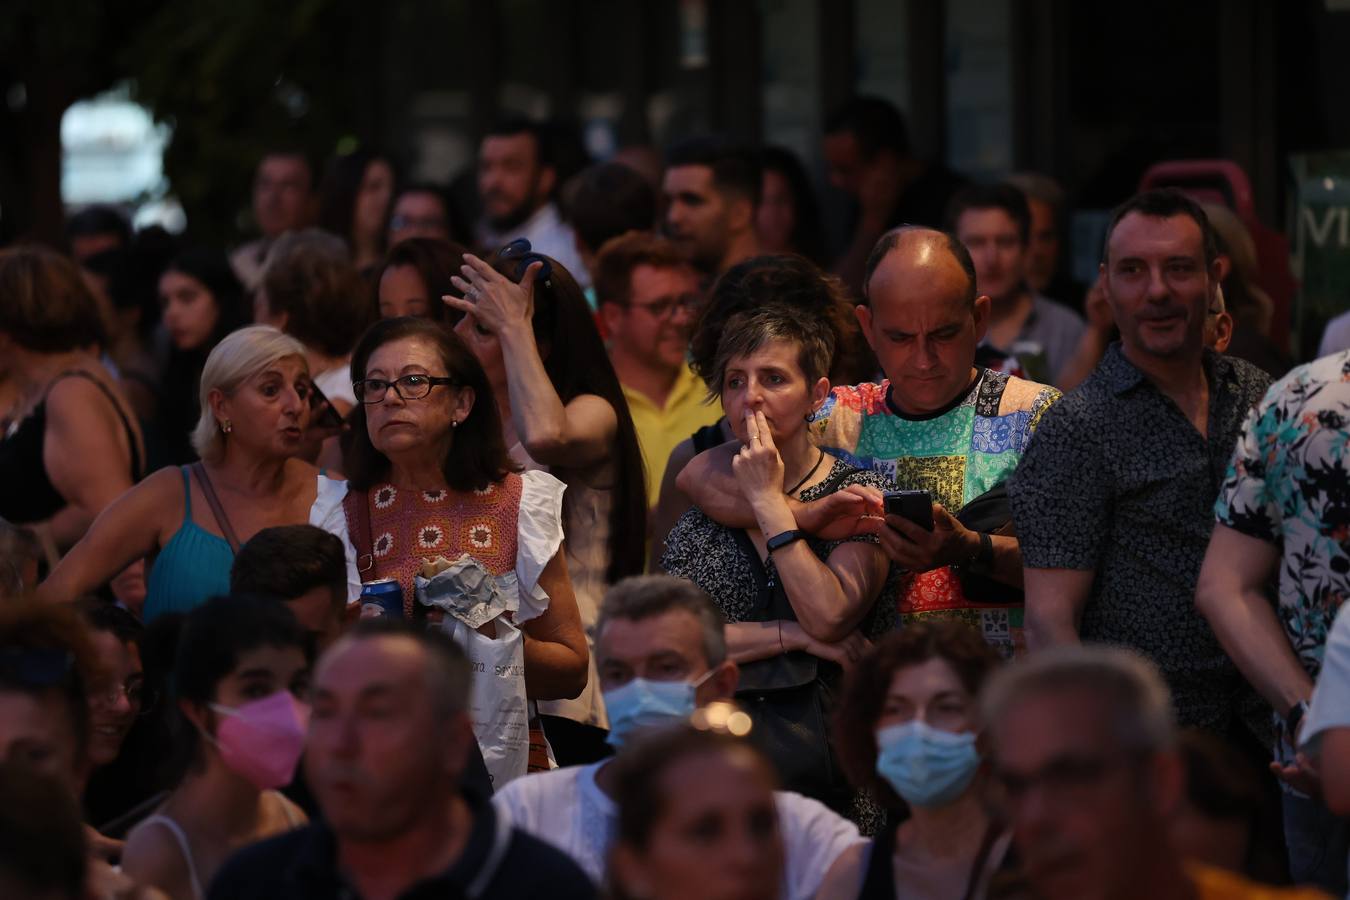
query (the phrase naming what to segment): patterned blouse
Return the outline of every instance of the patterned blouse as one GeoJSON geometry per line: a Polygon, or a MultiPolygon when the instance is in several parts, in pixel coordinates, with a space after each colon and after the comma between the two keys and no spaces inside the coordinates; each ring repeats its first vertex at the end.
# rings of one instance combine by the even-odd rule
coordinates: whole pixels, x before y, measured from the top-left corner
{"type": "MultiPolygon", "coordinates": [[[[557,550],[562,540],[561,509],[563,485],[545,472],[530,472],[510,475],[480,491],[460,492],[448,490],[418,491],[400,489],[389,483],[376,484],[367,494],[371,523],[373,570],[362,573],[364,582],[387,578],[397,579],[402,587],[405,615],[412,616],[415,603],[414,580],[426,563],[440,556],[451,562],[466,552],[500,580],[514,573],[519,576],[522,602],[529,604],[529,592],[539,594],[545,607],[548,599],[536,586],[538,575],[557,550]]],[[[515,617],[518,623],[530,618],[529,614],[515,617]]]]}

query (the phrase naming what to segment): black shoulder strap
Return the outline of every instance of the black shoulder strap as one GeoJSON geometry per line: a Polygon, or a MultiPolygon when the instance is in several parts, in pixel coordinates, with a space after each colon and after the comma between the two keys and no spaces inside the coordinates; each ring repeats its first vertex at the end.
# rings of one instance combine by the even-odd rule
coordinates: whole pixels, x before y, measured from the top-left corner
{"type": "Polygon", "coordinates": [[[127,435],[130,450],[132,467],[131,476],[133,482],[139,481],[143,473],[142,468],[141,452],[137,441],[136,434],[116,397],[104,383],[87,371],[76,369],[60,372],[48,386],[48,392],[57,381],[73,376],[81,377],[93,383],[109,400],[127,435]]]}
{"type": "Polygon", "coordinates": [[[900,824],[899,816],[892,810],[889,816],[895,821],[888,821],[884,828],[875,835],[868,849],[868,858],[863,882],[857,900],[895,900],[895,881],[892,860],[896,834],[900,824]]]}

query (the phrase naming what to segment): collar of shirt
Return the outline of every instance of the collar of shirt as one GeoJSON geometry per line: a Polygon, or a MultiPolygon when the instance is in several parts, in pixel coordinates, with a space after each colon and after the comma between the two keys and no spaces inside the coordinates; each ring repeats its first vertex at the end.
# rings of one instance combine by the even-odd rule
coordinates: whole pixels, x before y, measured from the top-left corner
{"type": "Polygon", "coordinates": [[[705,388],[704,383],[692,371],[686,363],[681,368],[668,394],[664,407],[659,407],[645,394],[621,382],[621,389],[630,406],[641,406],[659,414],[679,407],[688,397],[691,392],[702,392],[705,388]]]}
{"type": "MultiPolygon", "coordinates": [[[[1100,365],[1101,372],[1111,390],[1118,396],[1147,381],[1146,375],[1124,356],[1121,341],[1116,341],[1109,346],[1100,365]]],[[[1232,366],[1225,357],[1206,347],[1202,356],[1202,364],[1213,393],[1225,386],[1219,382],[1221,378],[1225,383],[1233,378],[1232,366]]]]}
{"type": "Polygon", "coordinates": [[[495,252],[512,240],[522,237],[530,241],[532,247],[546,243],[546,239],[563,226],[556,204],[550,201],[546,203],[537,210],[524,222],[514,228],[499,232],[485,226],[482,234],[484,246],[491,252],[495,252]]]}
{"type": "MultiPolygon", "coordinates": [[[[500,854],[492,852],[503,835],[499,834],[498,819],[490,803],[479,798],[470,790],[461,795],[469,806],[473,819],[470,833],[458,858],[449,868],[440,873],[414,883],[400,896],[460,896],[484,873],[484,864],[500,862],[500,854]]],[[[319,818],[307,826],[303,844],[299,847],[287,872],[288,880],[297,887],[295,897],[344,896],[341,892],[345,879],[339,868],[336,838],[329,826],[319,818]]]]}

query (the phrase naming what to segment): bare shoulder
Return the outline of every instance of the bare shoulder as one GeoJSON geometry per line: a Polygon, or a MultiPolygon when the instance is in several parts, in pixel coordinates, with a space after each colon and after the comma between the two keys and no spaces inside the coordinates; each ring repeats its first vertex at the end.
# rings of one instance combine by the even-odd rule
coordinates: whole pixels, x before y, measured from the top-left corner
{"type": "Polygon", "coordinates": [[[137,883],[156,886],[177,897],[179,888],[190,881],[188,866],[182,848],[168,826],[159,820],[153,818],[140,823],[128,834],[121,860],[122,869],[137,883]]]}

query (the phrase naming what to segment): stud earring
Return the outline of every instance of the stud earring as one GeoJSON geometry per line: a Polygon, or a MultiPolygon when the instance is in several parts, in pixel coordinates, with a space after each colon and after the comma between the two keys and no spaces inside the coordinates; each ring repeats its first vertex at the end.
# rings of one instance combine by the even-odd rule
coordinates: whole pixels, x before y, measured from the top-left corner
{"type": "Polygon", "coordinates": [[[457,427],[460,423],[460,421],[456,419],[452,419],[451,425],[452,429],[457,427]]]}
{"type": "Polygon", "coordinates": [[[222,433],[228,434],[232,432],[232,423],[227,419],[223,420],[220,426],[222,433]]]}

